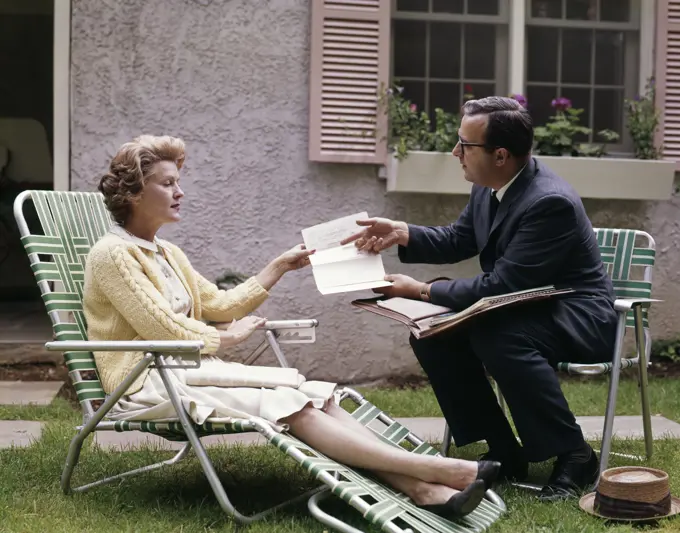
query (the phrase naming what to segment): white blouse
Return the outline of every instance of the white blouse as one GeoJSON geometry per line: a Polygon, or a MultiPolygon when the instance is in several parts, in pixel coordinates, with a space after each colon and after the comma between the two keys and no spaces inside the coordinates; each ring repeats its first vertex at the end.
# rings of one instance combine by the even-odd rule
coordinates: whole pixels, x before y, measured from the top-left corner
{"type": "Polygon", "coordinates": [[[119,225],[114,225],[110,231],[116,235],[154,253],[154,256],[164,276],[167,292],[170,296],[170,302],[173,312],[183,314],[188,316],[193,306],[192,297],[188,292],[177,274],[168,262],[164,253],[163,247],[158,244],[154,238],[154,242],[142,239],[132,234],[119,225]]]}

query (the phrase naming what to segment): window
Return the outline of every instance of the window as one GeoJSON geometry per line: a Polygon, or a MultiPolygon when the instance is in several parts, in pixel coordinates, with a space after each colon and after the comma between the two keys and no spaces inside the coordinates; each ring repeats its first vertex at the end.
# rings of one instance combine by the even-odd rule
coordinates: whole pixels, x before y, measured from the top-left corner
{"type": "Polygon", "coordinates": [[[533,118],[537,125],[544,124],[553,113],[551,102],[556,97],[565,97],[571,100],[573,107],[584,109],[580,123],[593,129],[590,136],[581,138],[585,142],[602,141],[595,133],[603,129],[611,129],[622,135],[617,145],[611,146],[609,151],[630,149],[624,121],[624,98],[631,98],[636,94],[638,85],[639,32],[640,24],[640,0],[527,0],[526,54],[526,93],[533,118]]]}
{"type": "Polygon", "coordinates": [[[465,93],[472,93],[476,97],[507,93],[508,37],[509,0],[392,0],[392,25],[391,80],[404,88],[404,96],[429,114],[434,123],[434,110],[438,107],[450,112],[459,112],[465,93]]]}
{"type": "MultiPolygon", "coordinates": [[[[467,92],[479,97],[524,92],[536,125],[544,125],[553,113],[551,101],[558,97],[568,97],[574,107],[584,109],[580,123],[594,131],[577,142],[600,142],[597,132],[606,128],[616,131],[621,139],[607,148],[610,154],[633,151],[625,124],[624,99],[637,95],[642,67],[651,61],[650,0],[315,0],[312,4],[310,80],[310,161],[382,163],[387,152],[385,138],[386,117],[377,108],[375,95],[391,82],[404,86],[405,96],[433,118],[437,106],[448,112],[458,112],[467,92]]],[[[680,5],[680,0],[659,0],[659,25],[665,25],[669,2],[680,5]]],[[[661,37],[656,47],[664,55],[665,43],[661,37]]]]}

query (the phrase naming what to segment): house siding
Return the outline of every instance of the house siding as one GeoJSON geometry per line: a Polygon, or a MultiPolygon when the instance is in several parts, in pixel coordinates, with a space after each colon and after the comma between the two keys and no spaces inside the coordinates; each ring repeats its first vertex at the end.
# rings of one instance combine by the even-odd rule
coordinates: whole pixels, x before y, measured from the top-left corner
{"type": "MultiPolygon", "coordinates": [[[[187,159],[181,175],[185,195],[182,223],[162,229],[161,235],[182,247],[201,274],[214,281],[226,268],[253,275],[278,254],[302,241],[299,229],[358,211],[424,224],[443,224],[455,220],[467,201],[464,196],[388,195],[374,165],[310,163],[308,159],[310,0],[120,0],[114,3],[73,0],[72,33],[71,189],[79,191],[92,191],[118,145],[141,133],[177,135],[187,142],[187,159]]],[[[310,378],[360,382],[420,371],[408,344],[408,331],[401,325],[352,308],[348,302],[367,293],[322,296],[317,292],[310,269],[285,275],[260,311],[270,319],[317,318],[320,322],[316,344],[283,346],[290,363],[310,378]]],[[[641,227],[657,237],[659,252],[654,291],[666,300],[652,315],[655,335],[668,335],[680,329],[680,272],[678,198],[659,203],[587,201],[586,206],[595,226],[641,227]]],[[[400,265],[393,249],[384,255],[386,271],[406,273],[422,280],[442,275],[467,276],[478,272],[476,259],[457,266],[400,265]]],[[[271,364],[275,361],[269,353],[257,364],[271,364]]]]}

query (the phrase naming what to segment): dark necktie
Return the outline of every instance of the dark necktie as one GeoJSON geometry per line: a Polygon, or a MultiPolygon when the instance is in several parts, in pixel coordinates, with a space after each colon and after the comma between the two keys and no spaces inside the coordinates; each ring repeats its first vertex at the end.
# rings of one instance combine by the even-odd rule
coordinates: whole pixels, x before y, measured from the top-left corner
{"type": "Polygon", "coordinates": [[[493,224],[498,208],[500,202],[497,198],[497,191],[492,191],[490,198],[490,207],[489,216],[490,224],[493,224]]]}

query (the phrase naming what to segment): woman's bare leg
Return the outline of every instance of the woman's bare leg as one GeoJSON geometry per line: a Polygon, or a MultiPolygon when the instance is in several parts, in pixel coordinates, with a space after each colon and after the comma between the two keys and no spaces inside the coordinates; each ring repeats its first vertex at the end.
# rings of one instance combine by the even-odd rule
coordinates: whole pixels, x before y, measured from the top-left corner
{"type": "MultiPolygon", "coordinates": [[[[381,471],[373,469],[374,473],[394,488],[408,495],[415,503],[422,505],[444,503],[459,491],[444,485],[431,483],[405,475],[381,471]]],[[[352,417],[347,411],[340,407],[331,400],[325,412],[338,421],[349,431],[353,431],[363,436],[379,441],[378,435],[352,417]]]]}
{"type": "Polygon", "coordinates": [[[462,490],[476,479],[478,471],[476,462],[441,457],[418,455],[386,444],[373,437],[368,439],[365,432],[355,426],[352,430],[348,430],[351,426],[347,420],[341,421],[336,417],[316,409],[308,407],[280,421],[289,425],[291,433],[322,453],[344,464],[390,474],[397,474],[432,484],[442,485],[455,489],[462,490]]]}
{"type": "Polygon", "coordinates": [[[349,413],[334,402],[334,401],[329,400],[325,412],[330,416],[336,419],[341,423],[349,430],[358,432],[362,435],[369,436],[379,441],[377,434],[359,422],[349,413]]]}

